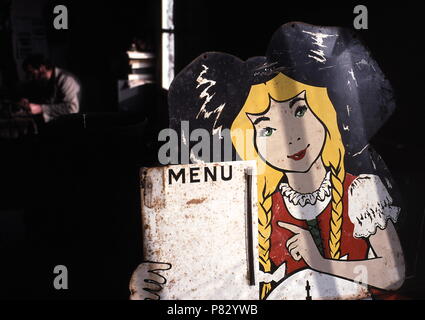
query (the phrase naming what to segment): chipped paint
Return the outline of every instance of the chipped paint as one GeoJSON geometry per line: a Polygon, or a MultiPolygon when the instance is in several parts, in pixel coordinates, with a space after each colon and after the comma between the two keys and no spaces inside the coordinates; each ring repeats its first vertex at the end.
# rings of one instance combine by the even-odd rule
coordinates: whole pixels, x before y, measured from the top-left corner
{"type": "Polygon", "coordinates": [[[373,65],[368,63],[365,59],[361,59],[361,60],[355,63],[358,68],[361,69],[359,66],[359,65],[363,65],[370,66],[376,73],[376,71],[373,65]]]}
{"type": "Polygon", "coordinates": [[[192,199],[186,202],[187,205],[198,204],[202,203],[203,202],[208,198],[204,197],[202,198],[196,199],[192,199]]]}
{"type": "Polygon", "coordinates": [[[181,135],[182,141],[184,145],[188,145],[187,140],[185,133],[186,133],[185,130],[181,130],[181,135]]]}
{"type": "MultiPolygon", "coordinates": [[[[315,33],[303,30],[302,32],[308,34],[312,36],[313,44],[319,47],[320,48],[326,48],[326,46],[324,43],[324,39],[328,38],[329,37],[333,37],[337,35],[324,34],[322,33],[315,33]]],[[[310,52],[314,54],[312,55],[308,54],[310,55],[307,56],[316,60],[316,61],[320,63],[325,63],[327,60],[324,52],[322,49],[312,50],[311,48],[310,52]]]]}
{"type": "Polygon", "coordinates": [[[207,72],[209,68],[205,65],[202,65],[203,69],[199,75],[196,80],[198,84],[195,88],[199,88],[202,85],[208,84],[206,88],[201,92],[199,96],[201,99],[205,99],[196,117],[197,119],[202,114],[204,118],[208,118],[215,113],[216,117],[213,126],[213,134],[219,133],[221,137],[221,126],[216,127],[217,122],[226,104],[227,103],[223,103],[219,106],[210,112],[206,111],[206,107],[213,97],[214,97],[215,93],[210,94],[208,91],[210,88],[216,85],[216,81],[205,78],[204,76],[207,72]]]}
{"type": "Polygon", "coordinates": [[[376,165],[371,156],[371,162],[374,169],[375,171],[377,169],[376,165]]]}
{"type": "Polygon", "coordinates": [[[351,76],[355,83],[356,87],[358,87],[357,79],[355,77],[353,69],[351,67],[350,71],[347,72],[351,75],[351,76]]]}
{"type": "Polygon", "coordinates": [[[307,34],[311,35],[315,45],[325,48],[326,47],[324,44],[324,39],[328,38],[329,37],[333,37],[337,35],[333,35],[321,33],[320,32],[316,33],[311,32],[303,30],[302,32],[307,34]]]}
{"type": "Polygon", "coordinates": [[[198,158],[194,155],[193,150],[190,150],[190,161],[191,159],[192,163],[197,164],[204,164],[205,162],[201,159],[198,158]]]}
{"type": "Polygon", "coordinates": [[[333,65],[332,66],[328,66],[320,68],[319,69],[319,70],[323,70],[332,68],[336,67],[333,65]]]}
{"type": "Polygon", "coordinates": [[[360,155],[365,149],[366,151],[366,148],[370,145],[368,144],[366,145],[358,152],[354,154],[353,153],[353,157],[360,155]]]}
{"type": "Polygon", "coordinates": [[[392,185],[387,177],[385,177],[385,180],[387,185],[389,189],[392,189],[393,188],[392,185]]]}
{"type": "Polygon", "coordinates": [[[347,82],[347,86],[349,87],[350,91],[352,90],[351,83],[349,79],[347,82]]]}
{"type": "Polygon", "coordinates": [[[308,55],[308,57],[312,58],[321,63],[325,63],[327,61],[324,54],[323,50],[309,50],[313,53],[317,55],[317,56],[308,55]]]}

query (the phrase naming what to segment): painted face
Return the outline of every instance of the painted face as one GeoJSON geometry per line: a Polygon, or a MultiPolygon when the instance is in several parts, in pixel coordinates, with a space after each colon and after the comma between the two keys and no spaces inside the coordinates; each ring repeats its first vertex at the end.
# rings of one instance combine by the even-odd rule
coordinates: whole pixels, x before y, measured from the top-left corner
{"type": "Polygon", "coordinates": [[[247,114],[253,124],[255,129],[255,142],[257,150],[260,155],[268,164],[281,171],[303,172],[307,172],[320,155],[325,141],[325,129],[323,125],[310,109],[306,99],[305,90],[289,100],[278,102],[271,99],[269,108],[265,113],[259,114],[247,114]]]}

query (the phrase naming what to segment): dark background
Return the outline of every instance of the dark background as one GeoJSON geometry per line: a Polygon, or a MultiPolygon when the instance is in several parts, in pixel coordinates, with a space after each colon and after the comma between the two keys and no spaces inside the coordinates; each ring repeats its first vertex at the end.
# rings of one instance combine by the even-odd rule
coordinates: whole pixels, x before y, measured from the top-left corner
{"type": "MultiPolygon", "coordinates": [[[[116,80],[126,78],[127,64],[125,53],[133,37],[144,39],[160,57],[160,1],[49,1],[43,7],[49,48],[53,61],[77,75],[83,84],[83,112],[87,113],[87,125],[84,130],[80,117],[67,117],[46,126],[38,136],[0,141],[0,297],[11,299],[29,298],[42,299],[128,299],[128,281],[133,270],[142,259],[138,170],[143,166],[156,165],[156,132],[167,124],[165,92],[156,87],[156,99],[147,101],[140,106],[142,113],[136,117],[118,113],[116,80]],[[58,4],[66,5],[69,12],[69,30],[56,30],[52,28],[53,7],[58,4]],[[53,267],[60,264],[67,265],[69,272],[69,290],[53,290],[53,267]]],[[[422,46],[422,12],[418,6],[408,2],[379,4],[357,3],[266,1],[259,2],[175,0],[176,73],[204,51],[220,51],[233,54],[243,59],[264,54],[270,37],[279,26],[290,21],[301,21],[313,24],[352,27],[354,5],[366,4],[369,11],[369,29],[358,31],[394,87],[398,108],[386,125],[373,139],[372,144],[385,160],[402,194],[403,209],[398,228],[406,256],[408,278],[400,291],[404,296],[414,298],[425,297],[424,230],[424,152],[422,120],[424,73],[422,46]]],[[[2,77],[2,94],[12,93],[17,84],[16,64],[8,29],[0,29],[0,70],[2,77]]],[[[1,0],[0,15],[7,21],[9,1],[1,0]]]]}

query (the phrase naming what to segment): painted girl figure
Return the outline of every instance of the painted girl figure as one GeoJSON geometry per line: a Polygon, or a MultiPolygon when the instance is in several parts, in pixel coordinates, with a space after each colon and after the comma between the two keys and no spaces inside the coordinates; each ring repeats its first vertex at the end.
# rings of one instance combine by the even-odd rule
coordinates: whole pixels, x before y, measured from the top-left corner
{"type": "MultiPolygon", "coordinates": [[[[233,56],[221,53],[210,53],[200,56],[178,75],[171,86],[169,95],[170,115],[170,127],[178,129],[182,120],[189,120],[192,129],[206,128],[226,139],[231,139],[238,159],[257,161],[258,205],[258,241],[260,269],[260,299],[351,299],[366,298],[380,290],[397,290],[404,281],[404,258],[395,227],[400,211],[392,194],[390,177],[383,162],[379,162],[368,146],[369,140],[390,115],[395,107],[390,86],[379,67],[363,44],[350,31],[341,28],[319,27],[301,23],[288,23],[278,29],[272,37],[265,57],[257,57],[244,62],[233,56]]],[[[152,273],[158,280],[156,289],[167,284],[157,275],[162,266],[142,264],[132,277],[147,280],[152,273]]],[[[144,297],[133,282],[133,297],[144,297]]]]}
{"type": "Polygon", "coordinates": [[[394,226],[399,214],[399,208],[392,205],[391,197],[378,176],[369,174],[351,175],[344,167],[345,150],[337,124],[337,115],[325,88],[307,86],[280,73],[272,79],[264,83],[253,86],[244,106],[232,125],[232,130],[254,128],[253,147],[267,167],[258,177],[259,187],[259,240],[260,260],[265,272],[278,274],[282,278],[270,277],[275,281],[264,284],[261,296],[271,299],[324,299],[339,296],[352,298],[365,296],[366,288],[357,283],[362,282],[377,288],[392,290],[399,288],[404,280],[404,264],[402,252],[394,226]]]}

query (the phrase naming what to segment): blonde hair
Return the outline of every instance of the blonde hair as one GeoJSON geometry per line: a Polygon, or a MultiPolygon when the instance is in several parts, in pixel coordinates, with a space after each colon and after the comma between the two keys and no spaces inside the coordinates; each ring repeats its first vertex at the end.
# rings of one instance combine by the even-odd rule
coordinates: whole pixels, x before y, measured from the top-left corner
{"type": "MultiPolygon", "coordinates": [[[[259,262],[265,272],[271,272],[270,248],[272,195],[275,191],[279,182],[284,178],[284,173],[273,168],[265,163],[258,154],[254,145],[254,128],[246,113],[257,114],[264,112],[269,106],[270,97],[278,101],[291,99],[301,92],[306,90],[306,96],[310,109],[323,124],[326,132],[325,143],[321,156],[324,166],[331,171],[332,195],[332,210],[330,224],[329,246],[331,259],[340,259],[340,245],[341,239],[343,206],[342,202],[343,192],[343,182],[345,177],[344,160],[344,148],[338,127],[336,112],[328,96],[326,88],[310,86],[296,81],[280,73],[275,77],[265,83],[252,86],[244,105],[232,124],[231,128],[232,142],[241,158],[245,160],[256,160],[258,177],[258,214],[259,222],[258,226],[259,250],[259,262]]],[[[262,283],[260,290],[260,298],[264,299],[271,290],[271,283],[262,283]]]]}

